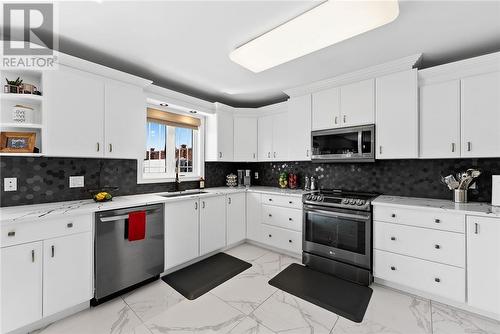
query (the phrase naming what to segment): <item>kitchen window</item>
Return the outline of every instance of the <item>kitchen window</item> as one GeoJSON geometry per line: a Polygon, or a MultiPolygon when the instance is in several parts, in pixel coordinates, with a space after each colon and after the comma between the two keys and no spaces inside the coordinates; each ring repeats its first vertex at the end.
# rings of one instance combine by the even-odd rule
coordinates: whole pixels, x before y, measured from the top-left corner
{"type": "Polygon", "coordinates": [[[148,108],[148,115],[146,127],[146,148],[142,166],[144,179],[163,179],[174,178],[177,170],[180,177],[200,177],[199,162],[200,153],[199,155],[200,119],[193,117],[151,108],[148,108]]]}

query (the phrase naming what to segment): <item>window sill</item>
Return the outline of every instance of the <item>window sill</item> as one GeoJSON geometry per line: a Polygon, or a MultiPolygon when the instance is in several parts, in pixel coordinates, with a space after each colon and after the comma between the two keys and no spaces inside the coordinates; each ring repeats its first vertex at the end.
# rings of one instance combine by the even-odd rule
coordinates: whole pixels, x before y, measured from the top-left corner
{"type": "MultiPolygon", "coordinates": [[[[143,176],[136,182],[139,184],[156,183],[160,183],[175,182],[175,177],[151,177],[143,176]]],[[[183,177],[178,178],[181,182],[188,181],[199,181],[199,180],[201,176],[187,176],[183,177]]]]}

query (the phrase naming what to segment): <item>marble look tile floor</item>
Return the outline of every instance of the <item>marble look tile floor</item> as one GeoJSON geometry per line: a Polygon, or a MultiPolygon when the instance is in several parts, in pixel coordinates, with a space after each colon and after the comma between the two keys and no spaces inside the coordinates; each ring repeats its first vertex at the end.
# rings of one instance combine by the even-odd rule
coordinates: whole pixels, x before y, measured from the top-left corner
{"type": "Polygon", "coordinates": [[[268,280],[290,264],[301,260],[248,244],[243,244],[226,251],[231,255],[252,263],[252,267],[195,300],[189,301],[169,286],[160,280],[94,308],[83,311],[34,332],[38,334],[142,334],[189,333],[224,333],[239,334],[243,333],[266,334],[280,333],[375,334],[381,333],[388,334],[500,334],[500,322],[488,319],[424,299],[377,285],[372,285],[374,292],[362,324],[355,323],[273,287],[268,284],[268,280]]]}

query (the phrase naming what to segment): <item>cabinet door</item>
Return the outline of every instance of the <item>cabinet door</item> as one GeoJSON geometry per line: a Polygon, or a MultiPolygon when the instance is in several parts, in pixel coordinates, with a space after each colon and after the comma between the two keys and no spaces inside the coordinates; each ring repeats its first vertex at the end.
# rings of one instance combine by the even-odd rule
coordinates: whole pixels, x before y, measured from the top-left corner
{"type": "Polygon", "coordinates": [[[247,223],[246,228],[247,228],[246,235],[247,239],[255,241],[260,241],[261,237],[261,201],[261,193],[247,192],[246,203],[246,219],[247,223]]]}
{"type": "Polygon", "coordinates": [[[227,219],[226,223],[227,227],[227,245],[230,245],[240,241],[244,240],[246,236],[246,209],[246,193],[238,193],[234,194],[227,194],[227,219]]]}
{"type": "Polygon", "coordinates": [[[309,160],[311,159],[311,94],[303,96],[291,98],[288,102],[288,139],[287,143],[288,151],[288,159],[292,161],[309,160]]]}
{"type": "Polygon", "coordinates": [[[44,92],[45,98],[44,110],[46,110],[47,130],[45,134],[47,141],[47,155],[73,157],[103,157],[104,150],[104,80],[100,77],[60,65],[59,69],[54,71],[48,71],[44,74],[45,80],[44,92]]]}
{"type": "Polygon", "coordinates": [[[146,101],[143,88],[118,82],[108,81],[105,85],[105,145],[104,149],[106,157],[133,159],[143,158],[145,149],[146,109],[146,101]]]}
{"type": "Polygon", "coordinates": [[[272,159],[273,149],[273,115],[269,116],[259,117],[258,122],[258,151],[259,161],[267,161],[272,159]]]}
{"type": "Polygon", "coordinates": [[[215,197],[201,198],[200,201],[201,206],[200,217],[200,256],[222,248],[226,246],[226,217],[225,196],[213,196],[215,197]]]}
{"type": "Polygon", "coordinates": [[[417,69],[407,70],[376,79],[376,147],[376,159],[393,159],[414,158],[418,158],[418,118],[417,97],[418,93],[417,80],[417,69]]]}
{"type": "Polygon", "coordinates": [[[219,112],[217,116],[218,118],[217,135],[218,147],[219,151],[218,153],[219,161],[232,161],[234,152],[233,123],[233,117],[232,113],[228,112],[219,112]]]}
{"type": "Polygon", "coordinates": [[[462,119],[461,123],[462,127],[462,157],[500,157],[500,72],[495,72],[467,78],[461,80],[461,111],[462,119]]]}
{"type": "Polygon", "coordinates": [[[91,245],[92,241],[90,232],[89,232],[45,240],[43,242],[44,255],[43,268],[43,313],[44,317],[51,315],[91,299],[92,297],[92,249],[91,245]]]}
{"type": "Polygon", "coordinates": [[[234,117],[234,161],[257,161],[257,122],[258,122],[256,117],[234,117]]]}
{"type": "Polygon", "coordinates": [[[343,86],[340,89],[340,100],[341,122],[341,126],[351,126],[367,124],[374,124],[375,96],[374,98],[375,92],[374,79],[370,79],[343,86]]]}
{"type": "Polygon", "coordinates": [[[166,241],[165,248],[166,270],[198,257],[199,253],[199,203],[198,199],[190,200],[181,200],[165,204],[165,239],[166,241]]]}
{"type": "Polygon", "coordinates": [[[1,332],[5,333],[20,327],[24,326],[41,319],[42,315],[42,242],[31,243],[8,247],[0,249],[1,267],[1,313],[2,325],[1,332]]]}
{"type": "Polygon", "coordinates": [[[338,127],[341,125],[340,108],[340,87],[335,87],[333,88],[317,92],[312,94],[312,130],[323,130],[338,127]]]}
{"type": "Polygon", "coordinates": [[[460,87],[459,80],[441,83],[424,86],[420,88],[420,156],[426,158],[449,158],[460,157],[460,87]]]}
{"type": "Polygon", "coordinates": [[[287,113],[281,113],[273,116],[273,126],[272,145],[273,149],[272,160],[277,161],[286,161],[288,158],[288,117],[287,113]]]}
{"type": "Polygon", "coordinates": [[[500,315],[500,242],[500,219],[469,216],[467,218],[467,275],[468,297],[468,304],[477,308],[500,315]]]}

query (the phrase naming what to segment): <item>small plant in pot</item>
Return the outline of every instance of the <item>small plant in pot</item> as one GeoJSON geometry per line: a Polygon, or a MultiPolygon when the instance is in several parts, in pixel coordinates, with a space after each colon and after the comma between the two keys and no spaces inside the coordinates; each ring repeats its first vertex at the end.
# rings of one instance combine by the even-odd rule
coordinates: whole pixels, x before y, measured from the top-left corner
{"type": "Polygon", "coordinates": [[[19,93],[21,84],[22,84],[23,80],[19,77],[15,80],[10,80],[6,78],[6,80],[9,94],[10,93],[19,93]]]}

